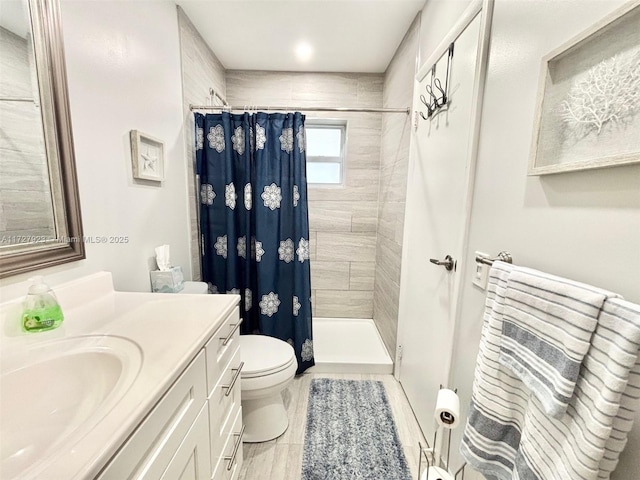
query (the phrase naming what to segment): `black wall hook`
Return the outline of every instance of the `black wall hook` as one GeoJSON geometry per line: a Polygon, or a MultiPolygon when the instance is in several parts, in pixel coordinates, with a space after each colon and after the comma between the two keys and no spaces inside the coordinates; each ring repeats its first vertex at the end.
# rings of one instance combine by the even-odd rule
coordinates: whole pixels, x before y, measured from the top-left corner
{"type": "Polygon", "coordinates": [[[425,86],[425,90],[429,97],[429,99],[424,95],[420,95],[420,100],[427,108],[427,117],[420,111],[420,116],[425,120],[435,116],[444,107],[448,105],[449,101],[449,79],[454,49],[454,43],[451,43],[448,49],[448,54],[446,72],[445,85],[443,89],[441,79],[436,77],[436,64],[433,65],[431,69],[431,83],[425,86]]]}
{"type": "Polygon", "coordinates": [[[427,116],[426,118],[423,112],[419,112],[421,116],[424,120],[426,120],[433,115],[434,111],[424,95],[421,94],[420,97],[421,102],[427,107],[427,116]]]}

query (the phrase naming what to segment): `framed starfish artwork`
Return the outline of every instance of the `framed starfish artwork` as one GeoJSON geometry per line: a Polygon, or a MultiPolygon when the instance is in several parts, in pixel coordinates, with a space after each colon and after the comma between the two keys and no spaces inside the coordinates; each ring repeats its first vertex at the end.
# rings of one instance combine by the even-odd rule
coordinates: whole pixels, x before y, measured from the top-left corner
{"type": "Polygon", "coordinates": [[[137,130],[131,130],[130,134],[133,174],[134,179],[148,180],[160,182],[164,179],[164,146],[163,142],[137,130]]]}

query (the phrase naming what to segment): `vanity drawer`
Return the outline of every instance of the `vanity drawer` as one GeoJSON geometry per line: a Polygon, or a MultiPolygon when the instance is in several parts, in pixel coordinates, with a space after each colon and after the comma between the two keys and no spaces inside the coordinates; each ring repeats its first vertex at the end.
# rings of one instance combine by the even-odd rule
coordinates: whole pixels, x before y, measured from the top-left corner
{"type": "Polygon", "coordinates": [[[217,459],[226,441],[226,437],[229,433],[237,411],[240,407],[241,403],[241,396],[240,373],[241,363],[240,352],[238,349],[231,360],[225,368],[223,376],[211,395],[208,400],[209,408],[212,466],[217,463],[217,459]],[[236,380],[230,389],[228,388],[233,382],[234,377],[236,380]]]}
{"type": "Polygon", "coordinates": [[[239,315],[239,309],[237,306],[232,313],[228,316],[220,327],[219,327],[205,346],[207,369],[207,382],[208,392],[210,395],[214,387],[218,383],[223,370],[235,352],[239,347],[239,338],[241,321],[239,315]]]}
{"type": "Polygon", "coordinates": [[[234,410],[234,415],[228,423],[228,432],[224,437],[225,442],[222,448],[213,460],[216,466],[212,476],[212,480],[228,480],[234,477],[237,478],[243,461],[243,454],[242,435],[244,430],[242,422],[242,415],[241,406],[234,410]]]}
{"type": "Polygon", "coordinates": [[[205,353],[201,351],[134,432],[98,477],[99,480],[152,479],[160,479],[174,454],[178,449],[206,401],[205,353]]]}
{"type": "Polygon", "coordinates": [[[162,475],[161,480],[174,480],[179,478],[181,480],[209,480],[211,470],[209,450],[208,410],[204,404],[195,422],[184,439],[162,475]]]}

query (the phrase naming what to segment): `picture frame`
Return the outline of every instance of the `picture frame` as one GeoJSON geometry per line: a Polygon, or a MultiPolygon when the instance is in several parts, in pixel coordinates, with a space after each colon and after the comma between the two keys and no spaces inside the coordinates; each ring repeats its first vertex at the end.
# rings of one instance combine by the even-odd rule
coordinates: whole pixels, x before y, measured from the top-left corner
{"type": "Polygon", "coordinates": [[[164,180],[164,143],[160,140],[136,130],[131,130],[130,133],[132,166],[134,179],[147,180],[161,182],[164,180]]]}
{"type": "Polygon", "coordinates": [[[640,12],[640,0],[636,0],[628,3],[545,56],[542,61],[528,175],[543,175],[616,166],[640,162],[640,99],[636,93],[640,88],[640,12]]]}

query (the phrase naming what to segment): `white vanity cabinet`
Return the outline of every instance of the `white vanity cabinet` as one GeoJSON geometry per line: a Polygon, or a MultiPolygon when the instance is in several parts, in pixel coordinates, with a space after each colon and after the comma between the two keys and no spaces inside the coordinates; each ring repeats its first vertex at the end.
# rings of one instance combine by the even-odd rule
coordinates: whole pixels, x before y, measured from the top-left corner
{"type": "Polygon", "coordinates": [[[237,479],[242,461],[242,436],[243,430],[241,408],[241,397],[240,378],[243,364],[240,357],[239,343],[239,311],[237,307],[231,315],[232,320],[223,325],[205,346],[207,364],[213,367],[207,370],[207,377],[210,443],[210,459],[213,470],[212,479],[217,480],[237,479]]]}
{"type": "Polygon", "coordinates": [[[240,373],[242,368],[239,349],[239,310],[237,306],[221,324],[202,349],[194,353],[194,358],[180,376],[170,387],[98,476],[98,480],[211,480],[231,480],[237,478],[242,462],[242,421],[240,395],[240,373]]]}

